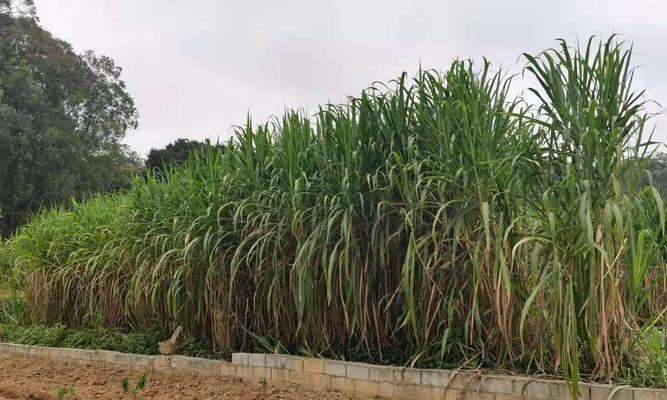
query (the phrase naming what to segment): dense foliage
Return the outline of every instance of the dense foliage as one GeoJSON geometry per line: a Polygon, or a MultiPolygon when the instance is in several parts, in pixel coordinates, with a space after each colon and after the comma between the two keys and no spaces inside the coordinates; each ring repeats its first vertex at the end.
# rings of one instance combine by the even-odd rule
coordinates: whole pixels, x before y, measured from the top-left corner
{"type": "Polygon", "coordinates": [[[211,342],[224,353],[254,348],[260,343],[276,350],[429,366],[503,367],[523,372],[565,375],[576,385],[579,376],[608,381],[640,376],[647,385],[665,385],[666,350],[659,333],[667,302],[663,202],[657,189],[638,185],[651,151],[642,93],[632,91],[631,54],[613,39],[572,49],[565,43],[538,55],[525,55],[535,106],[508,95],[511,80],[485,62],[480,68],[467,61],[455,61],[447,72],[421,71],[411,81],[405,74],[391,84],[374,86],[346,104],[323,106],[313,119],[293,111],[265,125],[245,124],[224,151],[203,152],[163,178],[138,179],[128,194],[94,198],[71,209],[47,212],[20,230],[5,249],[25,287],[30,316],[37,322],[77,326],[98,319],[107,327],[144,327],[181,324],[192,334],[211,342]]]}
{"type": "MultiPolygon", "coordinates": [[[[195,152],[199,152],[212,146],[209,140],[202,142],[181,138],[169,144],[164,148],[152,148],[148,154],[145,164],[148,170],[158,173],[163,173],[171,167],[184,163],[188,158],[190,153],[195,152]]],[[[217,145],[215,147],[224,152],[224,145],[217,145]]]]}
{"type": "Polygon", "coordinates": [[[38,209],[58,204],[66,204],[72,197],[80,199],[92,193],[112,191],[129,186],[132,174],[138,170],[138,161],[120,141],[128,129],[136,127],[138,113],[121,77],[121,69],[108,57],[95,55],[92,51],[76,54],[69,44],[56,38],[40,27],[31,1],[19,3],[5,0],[0,3],[0,150],[0,235],[9,233],[38,209]]]}

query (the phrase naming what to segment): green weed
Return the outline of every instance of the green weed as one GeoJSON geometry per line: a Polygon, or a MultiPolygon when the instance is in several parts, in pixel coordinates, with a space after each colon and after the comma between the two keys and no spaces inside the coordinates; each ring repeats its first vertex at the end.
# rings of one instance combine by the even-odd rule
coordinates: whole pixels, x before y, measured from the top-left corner
{"type": "Polygon", "coordinates": [[[58,400],[77,400],[78,398],[76,394],[76,389],[73,385],[69,387],[60,387],[57,392],[57,396],[58,400]]]}

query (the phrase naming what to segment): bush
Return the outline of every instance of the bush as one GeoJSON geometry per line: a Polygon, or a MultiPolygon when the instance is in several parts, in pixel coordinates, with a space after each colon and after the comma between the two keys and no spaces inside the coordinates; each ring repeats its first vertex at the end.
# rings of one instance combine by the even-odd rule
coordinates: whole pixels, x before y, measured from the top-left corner
{"type": "Polygon", "coordinates": [[[2,341],[27,345],[38,345],[50,347],[57,347],[61,344],[65,337],[65,326],[61,324],[57,324],[50,327],[40,326],[20,327],[18,326],[4,325],[1,334],[2,341]]]}

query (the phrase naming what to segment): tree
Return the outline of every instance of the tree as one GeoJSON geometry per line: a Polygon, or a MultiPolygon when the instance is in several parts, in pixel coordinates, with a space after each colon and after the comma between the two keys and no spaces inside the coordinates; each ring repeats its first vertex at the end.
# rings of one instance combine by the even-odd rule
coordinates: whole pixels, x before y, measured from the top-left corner
{"type": "Polygon", "coordinates": [[[213,146],[208,139],[203,142],[181,138],[161,149],[151,149],[146,160],[145,164],[148,169],[155,172],[163,171],[170,165],[181,163],[187,160],[191,151],[199,151],[212,146],[224,151],[224,145],[217,145],[213,146]]]}
{"type": "Polygon", "coordinates": [[[0,13],[9,16],[18,15],[31,17],[36,19],[36,9],[34,4],[34,0],[0,0],[0,13]]]}
{"type": "MultiPolygon", "coordinates": [[[[648,164],[648,171],[650,172],[652,184],[663,194],[667,192],[667,153],[656,153],[651,158],[648,164]]],[[[642,185],[649,184],[649,179],[648,174],[645,174],[642,178],[640,182],[642,185]]]]}
{"type": "Polygon", "coordinates": [[[55,38],[40,26],[31,1],[0,0],[0,150],[0,210],[0,234],[9,232],[40,208],[69,202],[73,198],[80,199],[93,193],[117,190],[130,184],[130,171],[138,169],[138,158],[119,142],[129,130],[137,127],[138,113],[121,77],[121,70],[110,57],[96,55],[92,50],[78,55],[67,42],[55,38]]]}

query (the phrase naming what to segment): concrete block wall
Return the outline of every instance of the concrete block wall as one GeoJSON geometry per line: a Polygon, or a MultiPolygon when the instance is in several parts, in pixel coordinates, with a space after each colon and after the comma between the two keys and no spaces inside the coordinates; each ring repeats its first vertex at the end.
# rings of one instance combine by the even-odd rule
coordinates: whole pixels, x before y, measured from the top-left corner
{"type": "MultiPolygon", "coordinates": [[[[234,353],[231,362],[179,356],[151,356],[127,354],[109,351],[53,348],[0,343],[0,354],[11,354],[43,358],[52,360],[85,363],[101,363],[146,370],[239,378],[250,383],[265,383],[274,385],[295,384],[314,390],[325,391],[332,390],[367,395],[374,398],[441,400],[532,400],[567,399],[571,398],[568,386],[564,381],[505,375],[492,375],[479,372],[407,368],[282,355],[234,353]]],[[[594,384],[581,384],[580,399],[585,400],[667,400],[667,390],[657,390],[594,384]]]]}

